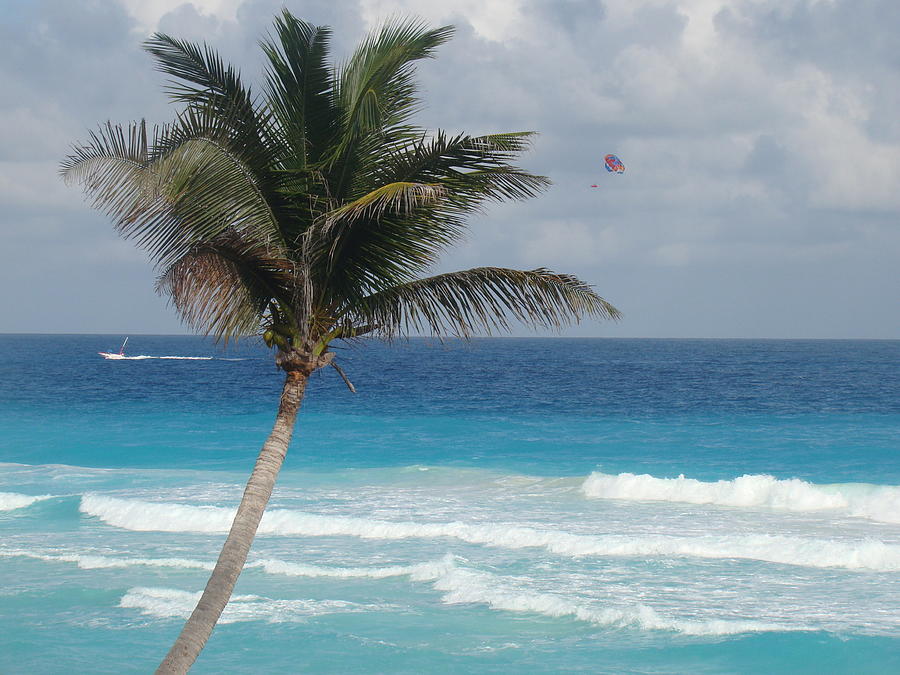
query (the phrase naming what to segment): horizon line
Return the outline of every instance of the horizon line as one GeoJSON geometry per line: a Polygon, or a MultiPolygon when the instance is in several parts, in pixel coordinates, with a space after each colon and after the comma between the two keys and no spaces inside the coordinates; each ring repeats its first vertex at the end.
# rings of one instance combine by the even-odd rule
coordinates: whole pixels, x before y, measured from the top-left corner
{"type": "MultiPolygon", "coordinates": [[[[456,336],[410,335],[388,339],[373,336],[360,338],[387,342],[411,339],[456,340],[516,339],[581,340],[599,339],[616,340],[733,340],[784,341],[792,340],[815,341],[900,341],[900,337],[817,337],[799,336],[786,337],[758,336],[754,337],[740,336],[614,336],[606,335],[584,336],[562,335],[478,335],[466,338],[456,336]]],[[[165,337],[195,337],[215,341],[211,336],[194,333],[168,333],[112,332],[40,332],[18,331],[0,331],[0,336],[112,336],[165,337]]],[[[246,335],[231,340],[247,340],[262,337],[258,335],[246,335]]]]}

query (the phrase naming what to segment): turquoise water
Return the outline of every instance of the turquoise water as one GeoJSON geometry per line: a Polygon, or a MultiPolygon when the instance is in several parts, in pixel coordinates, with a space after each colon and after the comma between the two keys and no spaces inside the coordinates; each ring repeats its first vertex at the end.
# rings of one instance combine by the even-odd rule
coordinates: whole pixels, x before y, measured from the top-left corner
{"type": "MultiPolygon", "coordinates": [[[[315,374],[285,467],[232,602],[192,673],[439,673],[887,673],[900,668],[900,341],[846,341],[493,339],[442,345],[422,340],[342,349],[338,358],[360,392],[352,395],[332,370],[315,374]]],[[[281,379],[267,351],[251,341],[225,351],[198,337],[131,336],[128,361],[104,361],[95,352],[119,349],[120,336],[0,336],[0,674],[151,672],[176,635],[206,580],[244,481],[273,420],[281,379]]]]}

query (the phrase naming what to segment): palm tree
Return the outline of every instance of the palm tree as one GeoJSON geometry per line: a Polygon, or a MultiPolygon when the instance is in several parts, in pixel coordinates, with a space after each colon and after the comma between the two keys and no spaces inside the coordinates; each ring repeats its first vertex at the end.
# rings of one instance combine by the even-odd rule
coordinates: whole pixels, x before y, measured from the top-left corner
{"type": "Polygon", "coordinates": [[[156,673],[186,673],[196,659],[227,603],[245,561],[289,445],[298,410],[311,372],[332,365],[353,388],[333,357],[332,343],[370,336],[387,339],[413,334],[462,336],[508,330],[514,320],[533,327],[557,328],[586,316],[616,318],[619,312],[578,278],[541,269],[525,271],[487,267],[423,277],[444,249],[461,238],[466,217],[489,201],[531,198],[550,183],[545,177],[530,174],[509,163],[529,146],[532,133],[505,133],[477,136],[428,133],[409,122],[419,107],[413,63],[429,56],[453,34],[450,26],[432,29],[412,20],[393,20],[368,36],[344,64],[328,65],[330,29],[307,24],[285,11],[274,21],[274,33],[260,43],[268,60],[262,94],[255,95],[213,49],[156,33],[144,46],[172,79],[168,94],[181,108],[173,122],[149,132],[144,122],[103,126],[61,163],[61,174],[80,185],[123,235],[148,251],[161,273],[157,284],[189,326],[223,341],[260,332],[286,374],[275,424],[259,455],[217,563],[198,604],[156,673]]]}

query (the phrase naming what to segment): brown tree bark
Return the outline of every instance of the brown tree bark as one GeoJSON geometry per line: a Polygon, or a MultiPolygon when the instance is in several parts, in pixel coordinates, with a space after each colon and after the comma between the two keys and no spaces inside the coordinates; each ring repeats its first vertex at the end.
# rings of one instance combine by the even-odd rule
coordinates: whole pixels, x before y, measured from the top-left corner
{"type": "Polygon", "coordinates": [[[232,594],[236,582],[242,570],[289,446],[296,419],[311,371],[329,362],[330,358],[303,360],[288,357],[277,361],[282,368],[290,368],[287,373],[274,426],[259,455],[215,567],[198,603],[169,652],[156,671],[156,675],[183,675],[189,670],[205,645],[232,594]]]}

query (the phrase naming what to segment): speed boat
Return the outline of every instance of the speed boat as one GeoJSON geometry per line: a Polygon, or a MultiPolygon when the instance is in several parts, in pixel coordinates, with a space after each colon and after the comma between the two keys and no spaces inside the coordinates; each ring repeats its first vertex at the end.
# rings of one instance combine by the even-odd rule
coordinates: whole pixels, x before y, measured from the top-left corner
{"type": "Polygon", "coordinates": [[[126,337],[118,353],[110,352],[98,352],[99,355],[106,359],[122,359],[126,358],[124,352],[125,346],[127,342],[128,338],[126,337]]]}

